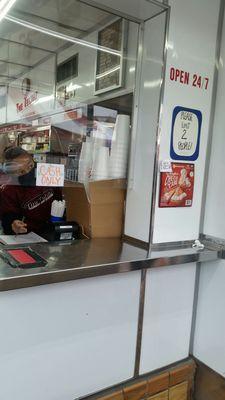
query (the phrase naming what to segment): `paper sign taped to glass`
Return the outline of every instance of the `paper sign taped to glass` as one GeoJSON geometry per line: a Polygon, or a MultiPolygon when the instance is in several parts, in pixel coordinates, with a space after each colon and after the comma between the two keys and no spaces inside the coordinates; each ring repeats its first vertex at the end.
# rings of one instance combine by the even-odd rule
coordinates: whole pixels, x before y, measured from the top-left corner
{"type": "Polygon", "coordinates": [[[50,186],[57,187],[62,187],[64,186],[65,166],[62,164],[39,163],[38,163],[37,164],[37,168],[36,185],[39,186],[43,186],[52,187],[50,186]]]}
{"type": "Polygon", "coordinates": [[[172,168],[172,172],[161,172],[160,188],[159,203],[159,207],[191,207],[193,202],[194,180],[194,164],[178,163],[171,163],[172,168]]]}

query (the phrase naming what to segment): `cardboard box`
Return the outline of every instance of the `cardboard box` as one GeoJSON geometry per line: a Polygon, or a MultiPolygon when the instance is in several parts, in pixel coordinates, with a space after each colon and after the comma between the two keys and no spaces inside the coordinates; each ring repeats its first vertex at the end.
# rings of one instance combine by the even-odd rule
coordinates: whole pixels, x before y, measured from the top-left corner
{"type": "Polygon", "coordinates": [[[106,180],[100,181],[89,182],[87,190],[85,188],[83,184],[67,184],[63,190],[66,202],[67,212],[67,220],[74,220],[83,226],[86,235],[93,238],[114,237],[121,237],[123,232],[124,214],[124,206],[126,193],[125,180],[106,180]]]}

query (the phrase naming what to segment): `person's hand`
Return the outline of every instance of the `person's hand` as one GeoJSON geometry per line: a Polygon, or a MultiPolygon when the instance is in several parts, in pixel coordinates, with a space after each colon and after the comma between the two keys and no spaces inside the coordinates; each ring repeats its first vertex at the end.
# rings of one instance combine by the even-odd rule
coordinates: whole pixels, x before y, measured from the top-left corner
{"type": "Polygon", "coordinates": [[[23,221],[19,220],[14,220],[12,224],[12,229],[15,234],[18,234],[27,233],[27,223],[26,225],[23,221]]]}

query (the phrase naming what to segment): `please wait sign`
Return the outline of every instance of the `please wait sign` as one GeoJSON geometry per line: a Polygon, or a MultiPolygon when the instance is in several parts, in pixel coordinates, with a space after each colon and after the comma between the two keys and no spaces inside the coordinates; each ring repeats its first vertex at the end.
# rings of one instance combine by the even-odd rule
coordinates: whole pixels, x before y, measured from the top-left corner
{"type": "Polygon", "coordinates": [[[61,164],[37,163],[37,167],[36,186],[60,187],[64,186],[65,166],[61,164]]]}

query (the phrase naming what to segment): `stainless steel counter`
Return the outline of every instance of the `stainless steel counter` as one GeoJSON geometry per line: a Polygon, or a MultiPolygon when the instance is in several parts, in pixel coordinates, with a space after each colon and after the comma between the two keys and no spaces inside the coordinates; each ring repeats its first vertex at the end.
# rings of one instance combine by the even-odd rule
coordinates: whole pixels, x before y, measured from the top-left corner
{"type": "Polygon", "coordinates": [[[46,243],[33,245],[29,246],[47,261],[47,265],[43,268],[25,269],[18,268],[14,269],[0,258],[0,291],[8,290],[40,285],[85,278],[132,271],[151,268],[162,267],[194,262],[202,262],[216,260],[219,252],[215,249],[206,249],[199,251],[186,246],[178,249],[168,250],[152,251],[149,255],[148,251],[124,242],[118,239],[94,239],[78,241],[68,244],[46,243]]]}

